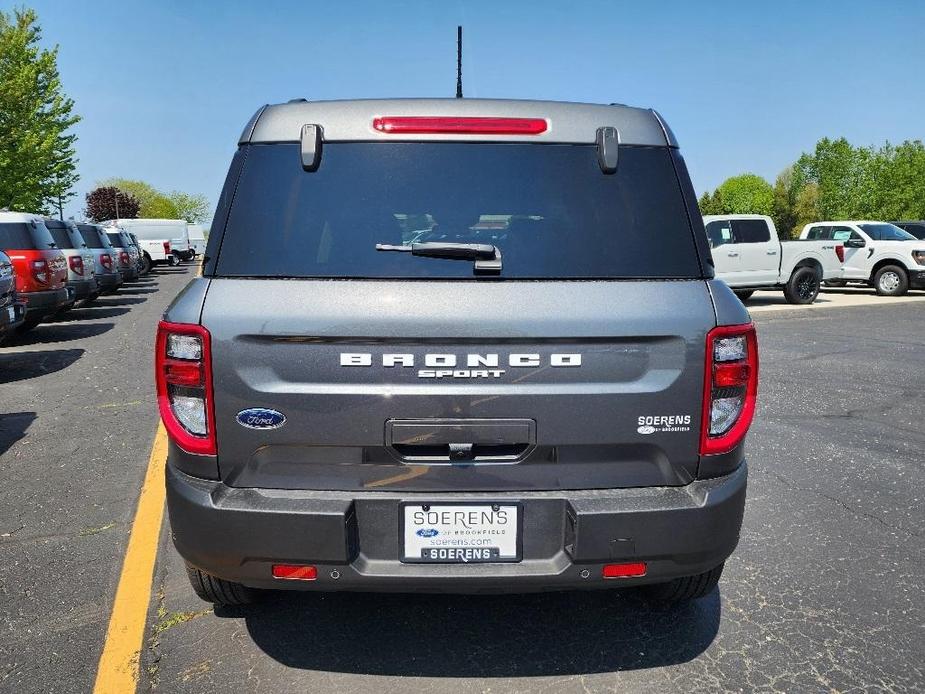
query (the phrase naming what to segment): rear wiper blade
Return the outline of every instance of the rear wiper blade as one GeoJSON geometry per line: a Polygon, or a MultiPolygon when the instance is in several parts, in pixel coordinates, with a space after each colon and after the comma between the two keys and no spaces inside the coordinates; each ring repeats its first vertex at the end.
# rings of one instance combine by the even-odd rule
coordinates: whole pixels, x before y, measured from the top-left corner
{"type": "Polygon", "coordinates": [[[501,272],[502,266],[502,258],[500,250],[495,245],[487,244],[440,242],[422,242],[404,245],[376,244],[376,251],[390,251],[410,253],[415,256],[474,261],[474,273],[479,274],[497,274],[501,272]]]}

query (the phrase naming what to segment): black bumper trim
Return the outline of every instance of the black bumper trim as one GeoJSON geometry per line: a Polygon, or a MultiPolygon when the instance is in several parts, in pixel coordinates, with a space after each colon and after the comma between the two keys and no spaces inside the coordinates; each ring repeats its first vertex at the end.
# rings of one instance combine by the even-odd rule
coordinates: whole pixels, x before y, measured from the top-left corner
{"type": "Polygon", "coordinates": [[[258,588],[416,592],[524,592],[559,589],[598,588],[659,582],[707,571],[722,563],[736,548],[744,509],[747,471],[745,463],[729,475],[678,487],[550,492],[459,493],[323,492],[231,488],[219,482],[194,478],[167,465],[167,503],[175,546],[186,561],[210,574],[258,588]],[[456,565],[404,564],[399,561],[398,509],[403,501],[481,500],[516,500],[524,505],[524,558],[520,563],[456,565]],[[317,565],[318,580],[310,582],[277,582],[270,577],[272,563],[301,563],[317,565]],[[644,560],[649,565],[646,577],[605,581],[600,577],[603,563],[644,560]]]}

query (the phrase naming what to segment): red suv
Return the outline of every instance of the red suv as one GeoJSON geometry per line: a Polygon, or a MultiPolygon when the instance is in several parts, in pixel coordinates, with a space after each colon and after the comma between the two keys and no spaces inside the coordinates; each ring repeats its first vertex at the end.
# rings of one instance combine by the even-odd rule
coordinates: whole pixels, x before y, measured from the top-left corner
{"type": "Polygon", "coordinates": [[[41,217],[37,215],[12,212],[0,212],[0,247],[11,259],[16,272],[16,289],[20,300],[26,303],[25,319],[19,331],[30,330],[48,317],[74,303],[74,291],[67,287],[67,262],[64,253],[57,249],[54,240],[41,217]]]}

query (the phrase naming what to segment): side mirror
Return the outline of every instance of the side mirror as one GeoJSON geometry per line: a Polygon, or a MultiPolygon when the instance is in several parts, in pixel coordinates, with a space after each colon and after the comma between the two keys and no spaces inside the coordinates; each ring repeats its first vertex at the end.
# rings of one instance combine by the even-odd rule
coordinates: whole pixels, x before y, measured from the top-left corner
{"type": "Polygon", "coordinates": [[[852,238],[844,241],[844,246],[847,248],[862,248],[866,246],[866,242],[862,239],[858,239],[852,238]]]}

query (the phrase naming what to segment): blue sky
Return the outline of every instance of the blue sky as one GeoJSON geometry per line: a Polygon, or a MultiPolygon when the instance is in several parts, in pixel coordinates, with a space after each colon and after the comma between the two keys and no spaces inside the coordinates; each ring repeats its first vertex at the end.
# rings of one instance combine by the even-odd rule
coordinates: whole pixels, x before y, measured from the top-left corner
{"type": "Polygon", "coordinates": [[[749,2],[397,2],[236,2],[32,0],[39,14],[46,44],[60,44],[59,66],[64,84],[84,119],[77,129],[81,180],[65,214],[79,213],[85,193],[101,178],[116,176],[144,179],[160,188],[203,193],[215,204],[240,130],[259,105],[299,97],[314,99],[404,96],[452,96],[455,88],[455,26],[465,25],[464,85],[467,96],[619,102],[659,109],[678,136],[699,194],[731,175],[749,170],[770,179],[823,136],[845,136],[858,145],[925,137],[925,54],[919,36],[925,17],[925,2],[794,2],[779,0],[758,8],[749,2]]]}

